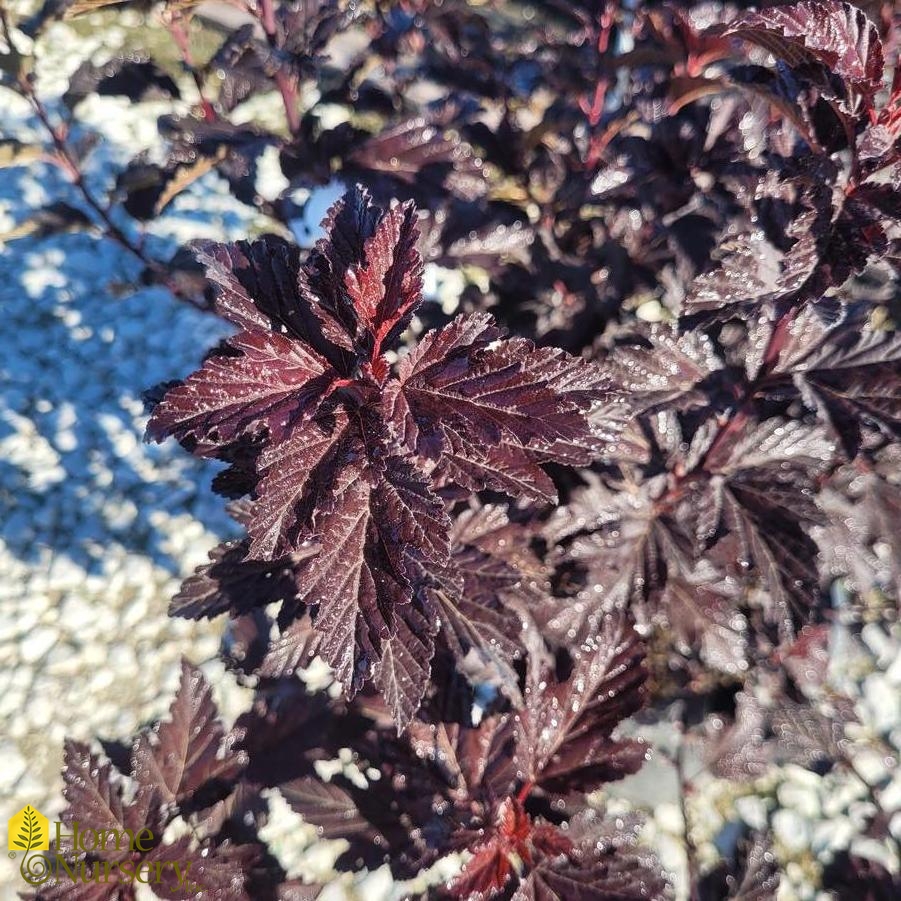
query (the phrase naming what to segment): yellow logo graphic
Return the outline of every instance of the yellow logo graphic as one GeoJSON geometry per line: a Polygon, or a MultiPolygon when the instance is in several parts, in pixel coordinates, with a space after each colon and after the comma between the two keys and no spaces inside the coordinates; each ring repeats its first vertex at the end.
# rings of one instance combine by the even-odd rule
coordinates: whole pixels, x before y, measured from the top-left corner
{"type": "Polygon", "coordinates": [[[38,811],[30,805],[26,805],[16,814],[8,820],[8,847],[11,852],[19,851],[48,850],[50,846],[49,820],[38,811]]]}
{"type": "Polygon", "coordinates": [[[179,897],[194,896],[203,889],[190,877],[193,860],[161,859],[157,853],[151,860],[145,857],[157,847],[152,830],[146,826],[140,829],[94,829],[74,820],[69,823],[55,821],[52,852],[49,820],[31,805],[27,805],[8,821],[8,837],[9,857],[15,859],[21,851],[20,874],[27,884],[33,887],[41,886],[53,878],[55,886],[84,884],[131,885],[137,883],[154,886],[157,895],[164,891],[182,892],[179,897]],[[103,852],[115,852],[112,859],[105,859],[103,852]]]}

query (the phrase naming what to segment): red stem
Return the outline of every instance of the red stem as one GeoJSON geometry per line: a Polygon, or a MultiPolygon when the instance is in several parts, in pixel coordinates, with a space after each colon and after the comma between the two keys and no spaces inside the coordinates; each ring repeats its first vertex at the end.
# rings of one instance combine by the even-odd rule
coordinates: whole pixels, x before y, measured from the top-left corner
{"type": "Polygon", "coordinates": [[[218,118],[215,109],[205,95],[203,80],[194,62],[190,47],[189,37],[180,17],[167,18],[167,27],[181,55],[183,66],[191,75],[197,89],[204,118],[208,122],[215,122],[218,118]]]}
{"type": "MultiPolygon", "coordinates": [[[[296,135],[300,129],[299,100],[296,82],[292,76],[280,65],[274,76],[274,80],[283,100],[289,130],[292,136],[296,135]]],[[[277,29],[273,0],[259,0],[259,19],[271,48],[277,52],[281,49],[278,44],[277,29]]]]}
{"type": "MultiPolygon", "coordinates": [[[[71,151],[67,142],[67,130],[64,125],[57,126],[52,123],[48,113],[39,97],[29,76],[19,71],[16,75],[16,81],[20,91],[30,103],[40,121],[50,137],[56,150],[59,161],[81,194],[85,202],[102,221],[107,234],[149,267],[157,270],[161,268],[159,264],[147,257],[139,246],[130,240],[113,221],[109,211],[93,195],[86,184],[77,159],[71,151]]],[[[5,6],[0,2],[0,23],[5,41],[11,50],[15,51],[15,44],[5,6]]]]}
{"type": "Polygon", "coordinates": [[[31,103],[36,114],[51,138],[58,155],[70,178],[81,194],[85,202],[101,220],[108,235],[143,262],[149,268],[160,271],[162,267],[157,261],[153,260],[117,226],[111,217],[110,211],[97,200],[87,186],[77,160],[69,148],[64,130],[60,127],[53,125],[45,108],[27,78],[20,78],[19,83],[31,103]]]}
{"type": "MultiPolygon", "coordinates": [[[[101,221],[105,235],[115,241],[144,264],[157,283],[165,287],[176,296],[193,304],[202,309],[206,308],[188,294],[184,293],[169,277],[168,269],[160,262],[148,256],[139,244],[130,239],[112,219],[110,210],[98,200],[87,186],[78,160],[70,148],[67,140],[68,130],[65,124],[54,125],[30,78],[19,71],[16,76],[16,83],[23,96],[28,100],[51,140],[55,149],[58,162],[66,172],[87,205],[101,221]]],[[[15,48],[6,8],[0,1],[0,27],[9,48],[15,48]]]]}
{"type": "MultiPolygon", "coordinates": [[[[592,130],[597,127],[601,120],[609,84],[609,77],[601,72],[603,56],[608,48],[614,19],[612,6],[607,3],[598,18],[597,54],[598,66],[598,78],[593,99],[590,104],[584,96],[580,102],[580,107],[585,115],[592,130]]],[[[592,135],[589,142],[589,148],[585,164],[590,170],[596,166],[609,140],[605,132],[600,135],[592,135]]]]}

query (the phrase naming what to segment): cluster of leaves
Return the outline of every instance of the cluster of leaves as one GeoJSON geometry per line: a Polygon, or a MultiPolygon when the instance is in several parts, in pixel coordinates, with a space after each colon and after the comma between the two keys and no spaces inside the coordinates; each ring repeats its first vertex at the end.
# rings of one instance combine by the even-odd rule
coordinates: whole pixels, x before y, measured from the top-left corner
{"type": "Polygon", "coordinates": [[[263,847],[252,842],[251,819],[244,816],[244,796],[235,794],[234,787],[247,765],[247,754],[237,748],[237,732],[226,732],[218,716],[210,688],[200,671],[183,662],[180,685],[169,712],[169,718],[138,734],[130,747],[116,742],[107,743],[104,756],[93,753],[87,745],[69,739],[65,744],[64,793],[67,805],[60,819],[69,829],[79,828],[139,837],[139,842],[109,840],[98,843],[91,852],[74,847],[65,829],[60,847],[53,843],[50,854],[63,857],[70,872],[87,874],[72,880],[62,866],[54,865],[54,876],[33,894],[42,899],[114,898],[123,901],[136,898],[135,873],[143,866],[155,876],[144,880],[160,898],[194,899],[201,885],[209,898],[252,898],[253,871],[260,862],[263,847]],[[157,867],[157,863],[177,861],[182,869],[178,873],[171,865],[157,867]]]}
{"type": "MultiPolygon", "coordinates": [[[[148,269],[184,296],[206,289],[206,303],[237,329],[185,380],[154,391],[149,438],[176,437],[190,452],[228,465],[214,480],[247,537],[220,545],[172,601],[172,614],[193,618],[229,615],[227,660],[242,678],[259,681],[257,705],[239,724],[242,766],[224,778],[219,803],[265,823],[264,789],[275,788],[326,836],[348,840],[341,868],[387,864],[404,879],[453,851],[471,852],[460,877],[437,891],[461,898],[665,898],[656,864],[588,807],[585,794],[638,769],[646,749],[611,735],[618,722],[641,708],[646,670],[653,705],[679,699],[704,728],[720,718],[709,765],[733,779],[786,759],[814,767],[841,762],[841,719],[812,715],[797,676],[819,666],[836,581],[858,619],[893,615],[899,598],[901,343],[897,333],[901,108],[897,21],[890,4],[805,1],[752,13],[714,4],[641,5],[554,0],[524,11],[514,3],[266,1],[237,5],[246,19],[202,65],[193,60],[191,4],[168,3],[162,12],[198,98],[190,115],[160,119],[169,154],[164,163],[138,158],[118,178],[115,195],[135,220],[152,219],[197,179],[216,169],[242,201],[258,207],[282,236],[192,247],[205,281],[178,256],[148,269]],[[324,219],[325,236],[311,249],[287,241],[302,196],[337,179],[348,191],[324,219]],[[455,268],[467,275],[452,318],[423,297],[424,266],[455,268]],[[308,696],[291,676],[319,655],[333,667],[343,697],[308,696]],[[314,766],[346,746],[378,780],[322,779],[314,766]],[[240,104],[274,91],[286,110],[282,130],[247,123],[240,104]],[[274,200],[255,193],[256,164],[274,146],[288,187],[274,200]],[[769,739],[799,735],[790,754],[769,739]],[[776,703],[760,707],[762,685],[776,703]]],[[[143,55],[79,69],[65,98],[72,110],[90,92],[173,97],[178,83],[143,55]]],[[[304,897],[229,812],[197,836],[232,867],[231,841],[258,847],[242,871],[252,897],[304,897]]],[[[776,879],[764,835],[693,886],[697,897],[767,897],[776,879]]],[[[103,2],[52,3],[22,28],[36,35],[49,19],[102,7],[103,2]]],[[[77,174],[77,154],[55,128],[56,157],[77,174]]],[[[12,80],[48,119],[29,76],[12,80]]],[[[92,217],[112,224],[103,202],[85,193],[92,217]]],[[[192,801],[186,815],[195,826],[210,813],[192,801]]],[[[140,788],[150,772],[135,758],[131,775],[140,788]]]]}
{"type": "Polygon", "coordinates": [[[288,699],[281,696],[273,719],[273,698],[262,696],[246,724],[251,756],[261,759],[260,778],[277,785],[288,803],[327,838],[345,838],[349,844],[337,864],[340,869],[389,864],[395,878],[409,878],[451,851],[468,851],[472,854],[462,871],[448,886],[436,888],[436,897],[553,897],[573,890],[587,897],[662,897],[666,884],[652,857],[635,846],[634,831],[613,829],[585,804],[583,793],[638,770],[647,748],[636,740],[616,740],[610,734],[619,721],[642,706],[642,648],[630,626],[620,618],[609,619],[602,632],[585,640],[563,674],[538,642],[531,650],[526,665],[524,702],[520,710],[483,716],[480,722],[417,721],[399,736],[382,701],[375,696],[338,709],[328,702],[311,709],[309,698],[296,688],[288,699]],[[379,775],[372,781],[337,776],[325,783],[311,764],[334,757],[340,746],[353,746],[360,770],[379,775]]]}
{"type": "MultiPolygon", "coordinates": [[[[264,680],[251,707],[226,733],[201,672],[187,663],[168,718],[138,734],[130,746],[107,741],[102,757],[76,741],[65,745],[65,825],[92,823],[91,829],[153,835],[136,850],[109,842],[92,851],[75,853],[64,845],[58,849],[71,869],[104,873],[103,866],[129,862],[133,873],[144,864],[152,874],[158,861],[178,861],[189,878],[180,880],[174,868],[160,868],[161,877],[148,880],[154,892],[163,898],[313,899],[321,887],[288,878],[259,835],[268,822],[270,791],[275,790],[325,838],[347,840],[337,868],[353,870],[387,863],[396,878],[409,878],[450,852],[471,851],[472,856],[452,883],[434,888],[436,898],[515,897],[562,897],[572,890],[583,897],[662,898],[667,884],[652,856],[636,844],[636,823],[612,825],[585,803],[583,793],[638,770],[647,751],[642,741],[616,739],[610,734],[622,718],[641,708],[644,677],[641,643],[624,617],[610,617],[599,634],[586,638],[564,673],[540,643],[529,649],[523,708],[484,717],[478,724],[416,722],[399,736],[390,712],[377,696],[346,702],[323,693],[310,695],[298,680],[264,680]],[[353,768],[326,781],[315,764],[332,760],[348,745],[356,749],[353,768]]],[[[134,881],[115,865],[102,884],[73,884],[64,871],[30,897],[38,899],[134,898],[134,881]]]]}
{"type": "Polygon", "coordinates": [[[502,598],[517,570],[491,548],[490,532],[510,528],[502,511],[486,508],[452,524],[446,499],[488,488],[540,500],[555,500],[555,488],[539,462],[589,463],[600,442],[590,421],[591,409],[609,394],[602,367],[519,338],[505,338],[487,314],[467,314],[428,334],[396,365],[388,358],[422,299],[415,212],[408,204],[382,213],[357,189],[333,206],[325,222],[327,233],[300,268],[297,249],[271,239],[251,245],[205,247],[201,254],[217,293],[216,309],[242,330],[214,351],[199,372],[167,390],[154,409],[147,432],[157,439],[173,434],[192,451],[231,463],[217,481],[230,493],[251,495],[240,511],[249,535],[244,545],[218,547],[212,561],[173,602],[177,612],[195,616],[242,610],[273,599],[268,584],[276,571],[290,584],[279,621],[284,634],[294,637],[278,651],[299,663],[296,641],[324,657],[351,696],[374,676],[403,728],[415,712],[427,686],[436,639],[461,662],[473,647],[483,658],[513,652],[520,619],[502,598]],[[314,633],[307,637],[302,617],[312,611],[314,633]],[[243,560],[251,560],[259,588],[251,584],[243,560]]]}

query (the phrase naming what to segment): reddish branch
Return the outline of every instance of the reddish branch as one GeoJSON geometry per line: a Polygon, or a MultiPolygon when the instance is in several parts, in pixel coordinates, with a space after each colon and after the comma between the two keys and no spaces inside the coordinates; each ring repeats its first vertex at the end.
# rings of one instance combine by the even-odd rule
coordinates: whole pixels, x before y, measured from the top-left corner
{"type": "MultiPolygon", "coordinates": [[[[141,248],[126,235],[113,221],[109,210],[96,199],[86,183],[77,158],[71,150],[68,143],[68,128],[63,124],[57,125],[52,122],[46,108],[35,90],[32,78],[20,70],[16,75],[17,84],[22,94],[30,103],[35,113],[50,137],[55,149],[57,160],[81,194],[85,202],[100,219],[107,234],[149,267],[157,269],[160,265],[148,257],[141,248]]],[[[16,49],[5,6],[0,5],[0,22],[2,26],[4,39],[12,50],[16,49]]]]}
{"type": "MultiPolygon", "coordinates": [[[[292,136],[296,135],[300,128],[299,97],[295,78],[280,64],[274,76],[274,80],[283,100],[289,130],[292,136]]],[[[278,44],[277,29],[273,0],[259,0],[259,19],[267,38],[270,47],[277,52],[281,49],[278,44]]]]}
{"type": "Polygon", "coordinates": [[[87,185],[77,159],[68,145],[67,134],[68,130],[65,125],[55,125],[50,119],[46,108],[35,92],[33,85],[27,76],[20,76],[18,82],[52,141],[60,164],[87,204],[100,219],[105,233],[156,272],[162,271],[160,264],[146,255],[142,248],[125,234],[113,220],[109,209],[97,199],[87,185]]]}
{"type": "MultiPolygon", "coordinates": [[[[580,99],[580,108],[586,116],[589,126],[593,130],[600,124],[610,80],[609,75],[603,72],[603,58],[608,49],[614,20],[612,4],[606,4],[598,17],[597,36],[597,44],[598,78],[593,98],[590,102],[584,97],[580,99]]],[[[598,134],[593,134],[590,139],[586,167],[591,168],[596,166],[605,148],[615,133],[608,128],[598,134]]]]}
{"type": "MultiPolygon", "coordinates": [[[[153,277],[155,282],[165,287],[176,296],[191,303],[196,303],[194,298],[179,288],[172,280],[166,267],[159,261],[147,255],[139,243],[128,236],[113,220],[110,209],[97,198],[87,184],[78,159],[68,143],[68,126],[64,123],[54,124],[46,107],[36,91],[32,77],[20,70],[16,75],[16,82],[21,95],[28,100],[38,119],[50,138],[55,151],[55,160],[79,192],[84,202],[95,215],[104,234],[141,261],[153,277]]],[[[15,48],[7,12],[0,2],[0,24],[4,38],[11,50],[15,48]]]]}
{"type": "Polygon", "coordinates": [[[182,16],[177,13],[164,15],[163,20],[180,53],[184,69],[191,75],[198,93],[204,120],[212,123],[218,119],[217,113],[211,103],[206,97],[203,79],[193,59],[188,33],[182,16]]]}

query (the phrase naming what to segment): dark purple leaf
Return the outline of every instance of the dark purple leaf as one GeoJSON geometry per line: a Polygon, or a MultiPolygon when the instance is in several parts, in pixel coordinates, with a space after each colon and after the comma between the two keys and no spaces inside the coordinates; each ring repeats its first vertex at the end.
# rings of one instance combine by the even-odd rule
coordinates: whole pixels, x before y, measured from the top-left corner
{"type": "Polygon", "coordinates": [[[557,459],[570,463],[591,461],[594,438],[585,414],[591,396],[600,399],[608,389],[606,375],[586,367],[575,387],[565,383],[574,363],[563,352],[536,348],[523,339],[502,339],[489,316],[459,317],[443,329],[428,333],[417,347],[400,365],[400,382],[390,410],[393,423],[407,445],[424,459],[436,461],[441,475],[468,488],[492,487],[507,493],[551,499],[555,490],[537,463],[557,459]]]}
{"type": "Polygon", "coordinates": [[[361,328],[371,337],[371,353],[377,377],[382,378],[387,374],[387,366],[382,357],[383,352],[392,348],[422,300],[422,261],[415,246],[419,235],[413,204],[392,207],[380,221],[373,234],[366,242],[363,249],[364,263],[352,264],[345,276],[345,287],[361,328]]]}
{"type": "Polygon", "coordinates": [[[766,297],[788,293],[792,285],[786,284],[783,275],[783,255],[767,241],[763,233],[755,232],[734,239],[721,245],[718,251],[721,262],[717,269],[698,277],[692,286],[684,304],[684,312],[690,314],[701,311],[712,311],[761,297],[766,297]]]}
{"type": "Polygon", "coordinates": [[[698,887],[700,901],[720,901],[724,899],[731,901],[769,901],[776,896],[780,881],[780,873],[776,855],[767,836],[757,834],[740,844],[734,860],[725,862],[703,876],[698,887]]]}
{"type": "Polygon", "coordinates": [[[371,824],[362,816],[351,793],[334,782],[326,782],[316,777],[305,777],[280,785],[279,790],[291,807],[309,823],[316,826],[321,837],[326,839],[349,838],[355,835],[361,835],[371,838],[371,824]]]}
{"type": "Polygon", "coordinates": [[[642,706],[642,688],[646,675],[643,665],[643,648],[632,628],[622,617],[611,616],[605,619],[598,634],[584,634],[573,650],[573,671],[561,682],[555,678],[552,665],[533,650],[530,656],[525,695],[526,707],[517,716],[517,759],[527,779],[549,790],[561,791],[575,788],[589,792],[604,782],[616,780],[636,771],[644,761],[646,749],[643,743],[631,740],[615,740],[611,734],[616,726],[642,706]]]}
{"type": "Polygon", "coordinates": [[[719,777],[736,781],[748,781],[762,775],[773,762],[773,750],[765,744],[766,726],[766,716],[763,707],[755,697],[745,692],[739,692],[736,697],[735,721],[727,726],[719,716],[711,717],[712,738],[705,750],[705,757],[712,772],[719,777]]]}
{"type": "Polygon", "coordinates": [[[834,448],[819,430],[794,421],[771,419],[759,424],[750,424],[731,441],[722,441],[716,453],[709,455],[705,464],[713,477],[695,500],[701,521],[705,524],[704,542],[716,542],[710,558],[739,575],[753,569],[766,593],[763,602],[770,618],[778,625],[783,635],[792,635],[795,621],[806,618],[818,600],[817,546],[808,533],[810,526],[822,518],[813,501],[814,487],[813,476],[829,467],[834,448]]]}
{"type": "MultiPolygon", "coordinates": [[[[255,578],[281,582],[291,564],[297,589],[291,599],[310,606],[321,652],[350,694],[376,673],[387,647],[393,657],[378,673],[399,716],[409,717],[422,695],[431,647],[427,641],[412,658],[401,660],[397,613],[421,595],[430,568],[448,562],[450,521],[432,486],[449,490],[489,487],[551,499],[555,489],[539,463],[589,463],[604,447],[603,429],[588,416],[594,404],[611,398],[611,380],[603,367],[521,339],[504,339],[487,316],[460,317],[444,329],[429,333],[393,373],[386,357],[421,301],[421,271],[414,211],[409,204],[380,212],[359,188],[337,203],[324,220],[327,233],[301,267],[297,251],[275,240],[233,246],[203,245],[199,253],[216,291],[216,309],[242,330],[212,354],[201,370],[165,393],[152,415],[147,434],[158,440],[172,434],[200,456],[217,456],[232,464],[227,485],[252,492],[246,515],[249,561],[280,561],[282,566],[258,570],[255,578]],[[417,679],[399,679],[405,666],[417,679]]],[[[228,599],[226,563],[219,560],[187,587],[177,603],[182,610],[213,612],[236,604],[228,599]]],[[[289,640],[272,663],[278,671],[295,666],[303,655],[292,655],[289,640]]],[[[422,608],[415,618],[421,627],[431,613],[422,608]]]]}
{"type": "Polygon", "coordinates": [[[152,731],[143,733],[135,744],[132,757],[135,778],[141,786],[149,787],[166,803],[181,803],[211,782],[227,783],[233,780],[246,763],[246,757],[234,749],[235,736],[227,736],[218,716],[210,687],[200,671],[183,660],[180,685],[169,711],[169,719],[159,722],[152,731]]]}
{"type": "Polygon", "coordinates": [[[358,441],[346,416],[341,415],[322,425],[313,420],[304,428],[296,430],[287,440],[267,446],[259,455],[257,460],[258,480],[254,490],[255,498],[249,510],[247,526],[250,538],[248,559],[276,560],[300,547],[308,547],[312,542],[309,531],[310,520],[316,509],[333,499],[330,470],[352,466],[360,451],[358,441]]]}
{"type": "Polygon", "coordinates": [[[635,824],[615,830],[609,820],[604,820],[597,811],[587,811],[575,817],[564,834],[573,847],[569,854],[555,853],[553,845],[543,853],[534,868],[523,878],[511,897],[511,901],[558,901],[573,899],[580,901],[639,901],[668,897],[666,877],[655,856],[637,845],[635,824]]]}
{"type": "Polygon", "coordinates": [[[303,615],[286,626],[269,646],[259,670],[260,675],[272,678],[279,678],[294,674],[297,669],[308,667],[318,653],[321,636],[316,631],[309,616],[303,615]]]}
{"type": "Polygon", "coordinates": [[[878,330],[868,327],[859,314],[846,316],[837,324],[824,327],[818,324],[811,315],[800,316],[792,326],[790,336],[773,373],[790,376],[803,399],[815,410],[852,459],[857,453],[867,432],[877,432],[890,439],[901,434],[901,341],[896,331],[878,330]]]}
{"type": "Polygon", "coordinates": [[[474,199],[484,194],[486,189],[481,160],[474,155],[472,148],[458,137],[452,136],[439,126],[421,118],[414,118],[400,123],[369,139],[351,153],[348,162],[369,171],[382,173],[407,184],[420,185],[425,181],[430,181],[466,199],[474,199]]]}
{"type": "MultiPolygon", "coordinates": [[[[97,830],[113,830],[121,834],[125,828],[135,833],[146,826],[158,840],[162,821],[158,817],[159,798],[151,786],[140,786],[131,798],[126,795],[126,782],[112,770],[111,764],[96,757],[86,745],[68,739],[65,743],[63,777],[64,785],[63,794],[68,804],[60,819],[70,827],[73,822],[97,824],[90,827],[97,830]]],[[[129,848],[121,843],[116,847],[110,842],[94,853],[102,859],[113,861],[126,859],[130,853],[129,848]]],[[[62,851],[71,851],[70,847],[64,847],[62,851]]]]}
{"type": "Polygon", "coordinates": [[[275,561],[250,561],[246,559],[248,549],[245,542],[226,542],[210,551],[210,563],[199,567],[194,574],[185,581],[170,603],[170,615],[193,619],[212,617],[228,612],[234,617],[275,602],[297,600],[300,591],[294,576],[295,565],[306,556],[314,553],[319,549],[314,545],[304,551],[295,551],[286,558],[275,561]]]}
{"type": "Polygon", "coordinates": [[[724,27],[716,29],[718,34],[738,37],[763,47],[792,66],[797,67],[809,61],[821,62],[861,93],[870,103],[882,84],[883,58],[878,30],[862,10],[848,3],[820,0],[813,2],[806,0],[797,4],[774,7],[740,16],[724,27]]]}
{"type": "Polygon", "coordinates": [[[777,752],[781,760],[788,761],[811,768],[824,764],[832,765],[845,758],[845,726],[853,717],[848,710],[842,710],[840,705],[836,716],[827,716],[814,708],[785,699],[777,703],[769,715],[769,723],[777,745],[777,752]]]}
{"type": "Polygon", "coordinates": [[[438,629],[439,622],[431,605],[422,603],[418,597],[414,597],[413,601],[399,609],[396,632],[383,646],[382,658],[374,677],[392,713],[400,732],[407,726],[419,708],[428,686],[431,672],[431,660],[434,653],[434,636],[438,629]]]}
{"type": "MultiPolygon", "coordinates": [[[[328,536],[319,554],[300,565],[296,574],[306,602],[316,605],[314,624],[321,636],[320,653],[331,665],[349,693],[358,689],[381,657],[382,643],[396,634],[395,609],[411,603],[412,591],[407,574],[406,554],[420,552],[422,559],[442,563],[448,552],[446,535],[448,526],[443,506],[410,464],[396,457],[387,460],[381,473],[360,472],[350,459],[337,476],[332,499],[317,512],[312,526],[318,535],[328,536]]],[[[352,452],[361,457],[364,449],[358,447],[352,452]]]]}
{"type": "Polygon", "coordinates": [[[169,390],[155,410],[148,425],[148,436],[156,441],[173,434],[180,442],[207,443],[216,446],[230,444],[245,435],[265,428],[275,438],[285,438],[305,414],[310,415],[330,380],[328,364],[311,349],[281,334],[254,330],[242,332],[227,341],[222,352],[214,353],[201,368],[183,383],[169,390]]]}
{"type": "Polygon", "coordinates": [[[643,343],[618,343],[604,356],[612,380],[622,392],[626,415],[650,412],[664,405],[675,406],[680,409],[688,409],[706,403],[706,396],[701,383],[722,366],[712,343],[703,333],[695,332],[677,333],[665,327],[654,327],[649,330],[643,343]]]}
{"type": "Polygon", "coordinates": [[[160,880],[151,884],[157,897],[174,899],[178,901],[190,901],[200,895],[227,901],[252,901],[246,885],[248,875],[261,850],[260,845],[236,845],[224,842],[218,845],[193,848],[190,836],[183,836],[172,844],[158,847],[147,858],[148,865],[159,861],[180,861],[184,870],[178,874],[173,867],[160,867],[160,880]]]}
{"type": "Polygon", "coordinates": [[[177,86],[170,76],[148,57],[140,55],[129,58],[116,57],[101,66],[96,66],[89,61],[82,63],[70,78],[69,86],[62,99],[71,109],[83,99],[95,93],[101,96],[125,96],[134,102],[146,100],[178,99],[180,94],[177,86]]]}
{"type": "Polygon", "coordinates": [[[30,899],[30,901],[135,901],[136,897],[133,885],[125,885],[113,883],[73,882],[66,873],[62,879],[52,878],[34,892],[20,893],[19,897],[30,899]]]}
{"type": "Polygon", "coordinates": [[[637,489],[634,485],[612,480],[592,479],[586,488],[573,492],[572,504],[557,510],[548,523],[547,538],[559,544],[555,553],[558,564],[576,568],[583,576],[585,587],[576,605],[565,605],[549,624],[555,633],[581,628],[583,623],[598,612],[631,604],[644,617],[646,602],[664,587],[668,574],[688,573],[692,570],[691,540],[683,534],[676,518],[658,500],[665,486],[662,477],[655,477],[637,489]],[[574,535],[569,544],[563,540],[574,535]]]}
{"type": "Polygon", "coordinates": [[[669,623],[687,653],[697,649],[702,662],[713,669],[738,676],[748,669],[747,652],[747,620],[737,609],[736,594],[725,579],[710,578],[711,574],[708,567],[700,567],[689,575],[670,578],[660,602],[669,623]]]}
{"type": "Polygon", "coordinates": [[[215,311],[240,329],[247,331],[273,331],[309,344],[324,357],[332,361],[336,359],[337,348],[322,338],[315,307],[302,292],[302,281],[299,276],[301,264],[299,249],[283,241],[271,237],[253,243],[239,242],[233,245],[200,243],[196,246],[198,260],[205,266],[207,277],[216,292],[215,311]]]}

